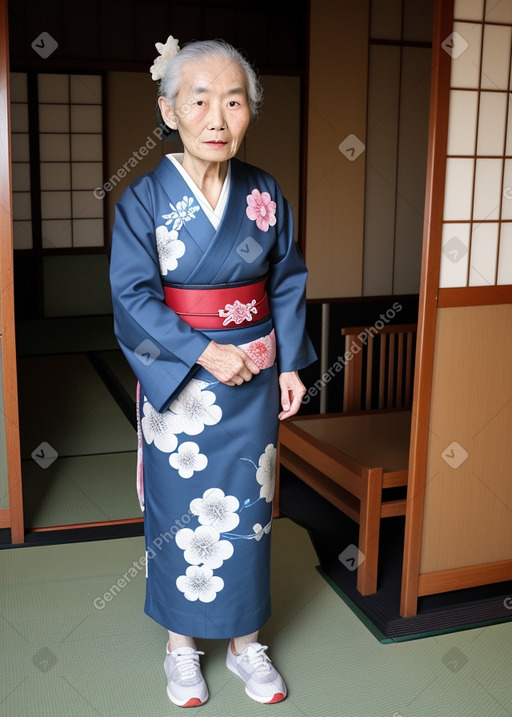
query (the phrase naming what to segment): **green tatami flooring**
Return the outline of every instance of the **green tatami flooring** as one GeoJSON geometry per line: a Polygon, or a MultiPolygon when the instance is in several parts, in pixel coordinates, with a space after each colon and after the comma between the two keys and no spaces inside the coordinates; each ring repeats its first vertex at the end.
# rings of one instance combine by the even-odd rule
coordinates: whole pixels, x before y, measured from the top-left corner
{"type": "MultiPolygon", "coordinates": [[[[137,439],[135,429],[86,355],[81,353],[54,355],[25,356],[18,360],[22,468],[25,522],[28,529],[73,524],[141,518],[135,487],[137,439]],[[53,462],[44,460],[47,456],[54,457],[53,462]]],[[[104,362],[126,391],[134,395],[135,379],[120,350],[103,351],[104,362]]]]}
{"type": "MultiPolygon", "coordinates": [[[[317,561],[306,531],[285,518],[274,522],[273,543],[273,616],[260,635],[289,686],[289,697],[281,704],[261,707],[245,695],[242,682],[223,665],[227,641],[198,641],[198,647],[206,652],[201,661],[211,694],[208,704],[194,710],[193,715],[227,717],[268,715],[284,717],[504,717],[512,714],[512,623],[402,643],[381,645],[321,577],[315,568],[317,561]]],[[[182,714],[167,698],[163,665],[166,631],[143,614],[144,586],[143,539],[138,537],[117,540],[0,550],[0,624],[2,652],[0,714],[4,717],[158,717],[182,714]],[[124,587],[111,589],[124,574],[124,587]]]]}

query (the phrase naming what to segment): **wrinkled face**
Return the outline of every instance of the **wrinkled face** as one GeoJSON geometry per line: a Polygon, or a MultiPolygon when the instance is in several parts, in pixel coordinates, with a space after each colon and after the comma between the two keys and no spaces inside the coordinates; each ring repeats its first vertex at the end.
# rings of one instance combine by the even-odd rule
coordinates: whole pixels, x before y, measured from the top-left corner
{"type": "Polygon", "coordinates": [[[235,155],[243,139],[250,121],[250,116],[245,73],[238,63],[213,56],[205,63],[188,62],[182,67],[181,86],[173,108],[163,97],[159,99],[160,108],[164,119],[171,128],[178,129],[185,151],[185,157],[211,162],[224,162],[235,155]]]}

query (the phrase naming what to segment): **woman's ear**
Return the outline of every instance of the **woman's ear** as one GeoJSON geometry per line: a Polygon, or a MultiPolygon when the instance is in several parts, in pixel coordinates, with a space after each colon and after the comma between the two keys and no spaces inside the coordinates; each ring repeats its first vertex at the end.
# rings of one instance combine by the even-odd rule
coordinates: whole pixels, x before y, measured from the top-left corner
{"type": "Polygon", "coordinates": [[[162,117],[166,125],[172,129],[177,131],[178,127],[177,118],[173,112],[172,108],[168,102],[165,97],[158,97],[158,103],[162,117]]]}

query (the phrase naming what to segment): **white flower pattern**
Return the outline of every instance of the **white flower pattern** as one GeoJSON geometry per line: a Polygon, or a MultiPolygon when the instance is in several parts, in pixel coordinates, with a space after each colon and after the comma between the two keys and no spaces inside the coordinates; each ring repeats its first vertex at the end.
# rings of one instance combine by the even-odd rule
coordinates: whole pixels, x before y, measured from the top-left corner
{"type": "Polygon", "coordinates": [[[170,271],[174,271],[178,265],[178,259],[182,257],[185,253],[185,243],[178,238],[178,232],[174,230],[169,230],[163,225],[156,228],[156,239],[160,268],[160,272],[164,277],[170,271]]]}
{"type": "Polygon", "coordinates": [[[218,488],[211,488],[204,492],[203,498],[197,498],[191,501],[190,506],[190,510],[193,514],[198,516],[198,520],[201,525],[210,526],[219,532],[229,532],[238,526],[240,519],[236,512],[239,507],[239,500],[234,496],[225,496],[224,492],[218,488]]]}
{"type": "Polygon", "coordinates": [[[169,464],[178,471],[180,477],[186,479],[191,478],[195,471],[200,471],[206,468],[208,461],[207,457],[199,452],[199,447],[197,443],[190,441],[185,441],[179,447],[177,453],[172,453],[169,457],[169,464]]]}
{"type": "Polygon", "coordinates": [[[230,558],[233,554],[234,550],[233,546],[229,541],[221,540],[219,532],[210,526],[205,526],[201,525],[194,531],[189,528],[185,528],[178,531],[175,538],[177,546],[184,551],[184,559],[189,563],[193,565],[198,565],[203,564],[207,567],[213,569],[221,567],[224,561],[230,558]]]}
{"type": "Polygon", "coordinates": [[[199,205],[194,205],[194,197],[183,196],[183,200],[176,202],[176,207],[171,203],[169,203],[172,212],[160,216],[166,220],[165,225],[158,226],[155,232],[156,238],[157,252],[160,265],[160,273],[165,277],[169,271],[174,271],[178,265],[178,259],[184,256],[186,249],[185,243],[179,239],[178,232],[182,228],[184,223],[190,221],[200,209],[199,205]],[[173,224],[170,229],[166,228],[168,224],[173,224]]]}
{"type": "Polygon", "coordinates": [[[253,525],[253,529],[255,533],[254,538],[256,541],[260,541],[263,535],[270,533],[272,523],[271,519],[263,528],[260,523],[253,525]]]}
{"type": "Polygon", "coordinates": [[[172,453],[176,448],[178,441],[171,427],[171,421],[172,417],[168,411],[161,413],[157,412],[146,399],[143,405],[143,411],[144,415],[141,421],[142,431],[145,439],[148,444],[154,443],[155,447],[162,452],[172,453]]]}
{"type": "Polygon", "coordinates": [[[216,397],[214,391],[204,390],[211,384],[197,379],[192,379],[179,395],[171,404],[169,408],[171,416],[169,420],[170,430],[176,434],[183,433],[190,435],[197,435],[203,431],[206,425],[215,425],[220,421],[222,414],[221,408],[215,404],[216,397]]]}
{"type": "Polygon", "coordinates": [[[189,566],[186,571],[186,574],[178,577],[176,581],[177,588],[184,593],[184,597],[190,601],[194,601],[198,600],[205,603],[211,602],[215,599],[218,592],[224,588],[224,582],[222,578],[213,575],[213,571],[206,567],[189,566]]]}
{"type": "Polygon", "coordinates": [[[276,458],[276,447],[272,444],[267,444],[265,451],[259,458],[259,466],[256,473],[256,478],[259,484],[262,486],[260,490],[260,497],[263,498],[268,502],[272,501],[274,496],[275,486],[276,458]]]}
{"type": "Polygon", "coordinates": [[[190,221],[200,209],[199,205],[194,205],[195,198],[184,196],[181,201],[176,202],[176,207],[170,202],[171,212],[162,216],[166,221],[167,225],[172,223],[172,229],[178,231],[181,229],[184,223],[190,221]]]}
{"type": "MultiPolygon", "coordinates": [[[[235,495],[225,495],[224,491],[216,487],[205,490],[202,497],[190,501],[189,510],[192,515],[197,516],[199,526],[195,529],[183,528],[176,533],[175,540],[177,547],[183,550],[184,560],[190,564],[185,574],[178,577],[176,584],[186,599],[212,602],[225,585],[224,581],[213,575],[213,570],[219,568],[234,555],[233,541],[242,540],[252,540],[258,542],[271,532],[272,516],[265,525],[257,522],[252,525],[252,534],[238,534],[234,531],[240,523],[240,513],[264,499],[267,503],[271,502],[274,493],[275,481],[276,449],[273,444],[268,444],[259,458],[259,466],[255,464],[251,458],[241,458],[252,464],[256,472],[256,481],[261,485],[259,499],[246,498],[242,506],[235,495]]],[[[197,380],[194,391],[200,394],[209,384],[197,380]]],[[[188,441],[194,448],[194,456],[200,455],[198,445],[188,441]]],[[[170,457],[170,461],[179,455],[179,451],[170,457]]],[[[192,428],[197,428],[193,421],[192,428]]]]}
{"type": "Polygon", "coordinates": [[[218,309],[218,316],[224,318],[223,326],[226,326],[232,322],[238,325],[246,321],[252,321],[252,315],[258,313],[256,306],[255,308],[256,300],[255,298],[251,302],[243,304],[239,300],[235,300],[232,304],[227,303],[223,309],[218,309]]]}

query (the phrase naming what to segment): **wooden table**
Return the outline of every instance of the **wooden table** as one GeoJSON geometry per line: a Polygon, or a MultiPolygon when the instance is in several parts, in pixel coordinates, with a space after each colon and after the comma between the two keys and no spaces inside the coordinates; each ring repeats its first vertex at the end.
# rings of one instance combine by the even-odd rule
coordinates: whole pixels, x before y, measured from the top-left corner
{"type": "MultiPolygon", "coordinates": [[[[357,588],[364,596],[377,592],[377,578],[380,522],[381,518],[405,515],[406,499],[385,500],[384,489],[407,485],[410,439],[411,411],[375,411],[356,414],[326,414],[293,418],[281,423],[279,438],[277,481],[279,480],[279,466],[283,465],[360,525],[358,550],[363,554],[357,570],[357,588]]],[[[276,503],[276,513],[280,509],[276,503]]]]}

